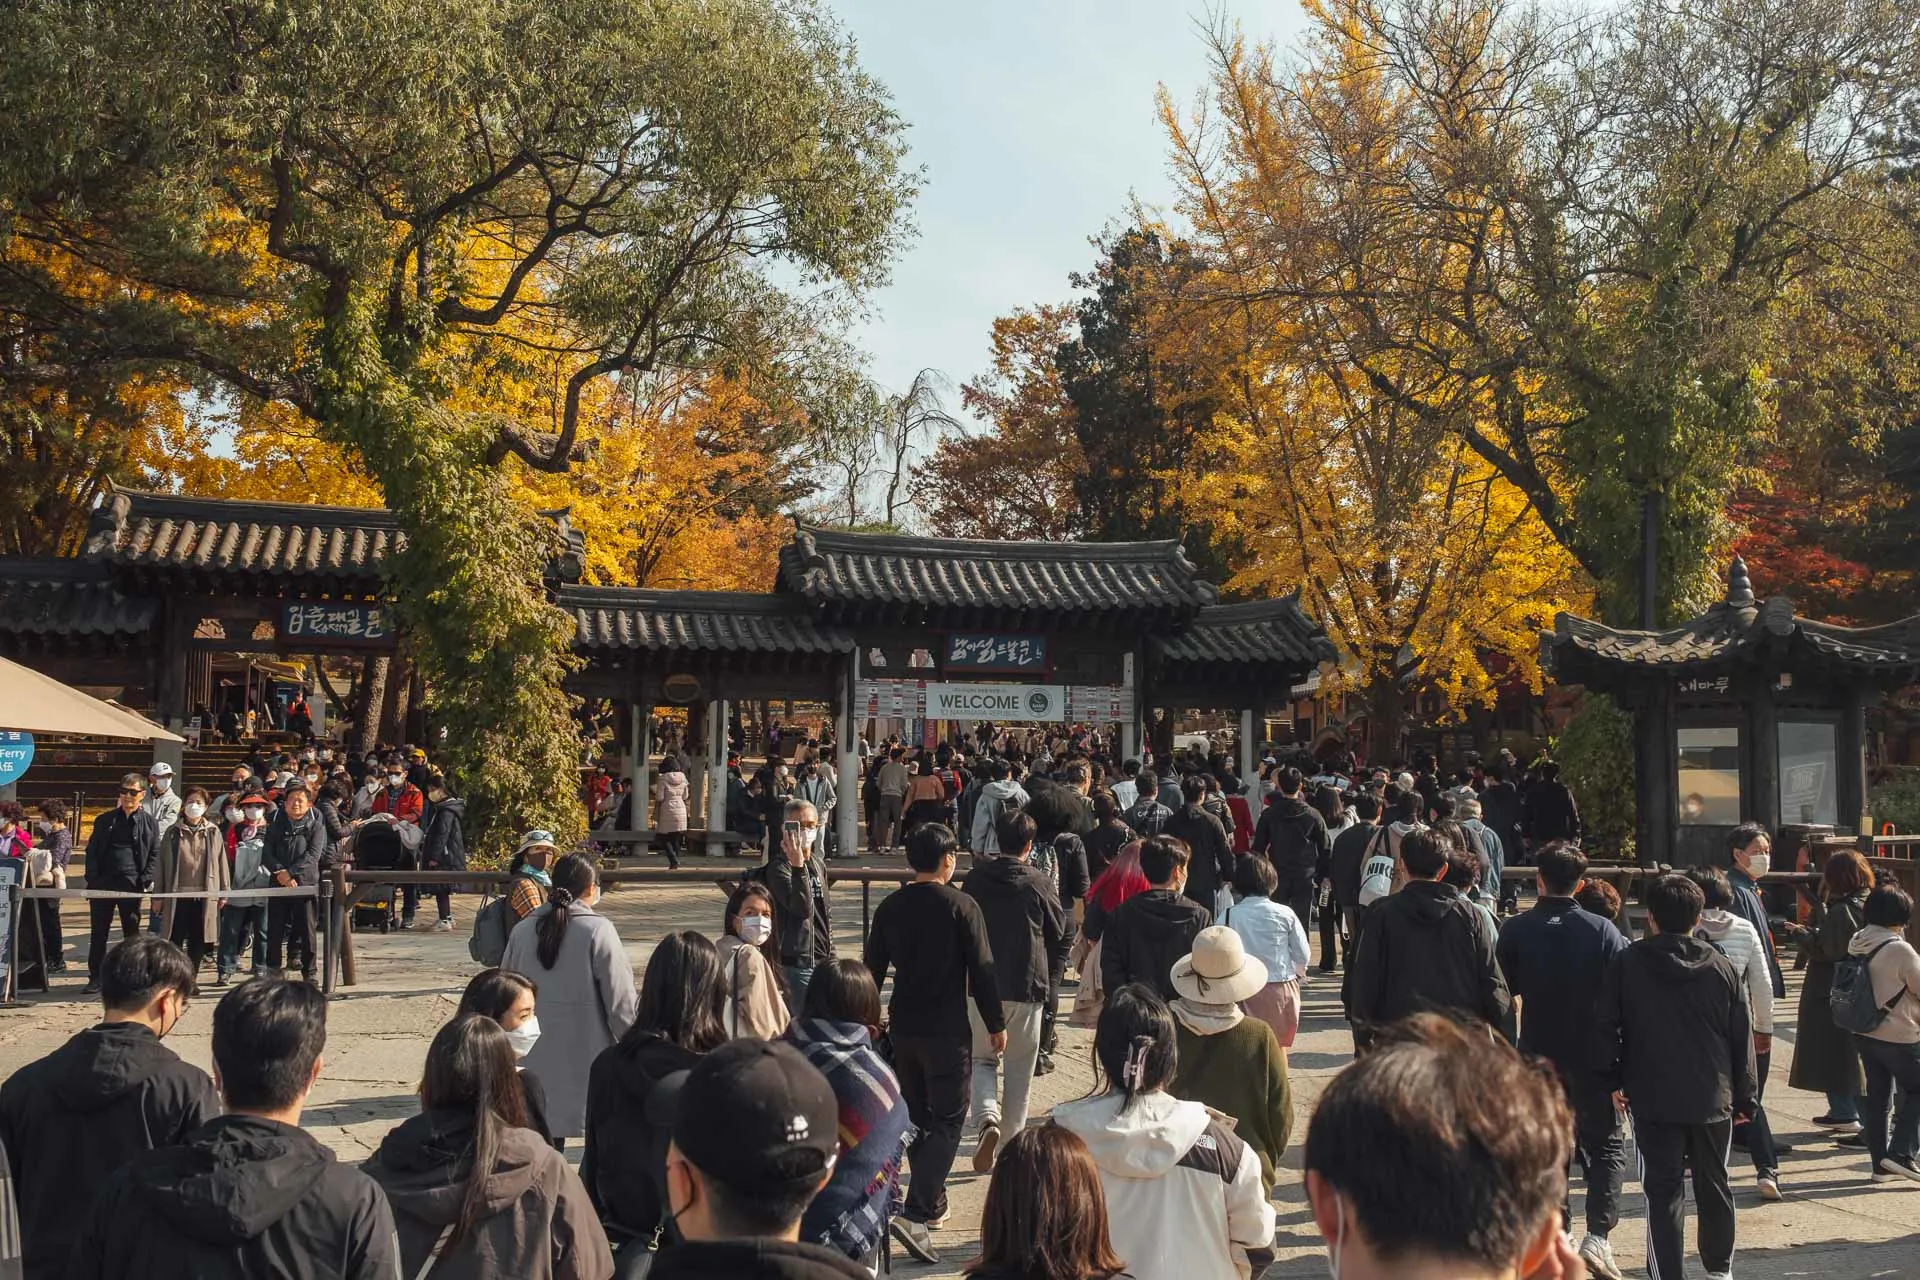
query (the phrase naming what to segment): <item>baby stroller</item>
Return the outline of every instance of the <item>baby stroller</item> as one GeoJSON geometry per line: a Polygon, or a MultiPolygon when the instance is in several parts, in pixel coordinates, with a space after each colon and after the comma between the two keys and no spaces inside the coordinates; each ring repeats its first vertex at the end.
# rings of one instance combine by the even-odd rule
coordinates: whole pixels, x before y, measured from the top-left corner
{"type": "MultiPolygon", "coordinates": [[[[405,871],[418,869],[417,855],[421,834],[415,824],[394,821],[384,814],[375,814],[368,818],[354,836],[353,862],[356,869],[367,871],[405,871]]],[[[369,886],[353,908],[352,927],[357,930],[373,929],[385,934],[393,929],[395,901],[401,887],[397,885],[369,886]]]]}

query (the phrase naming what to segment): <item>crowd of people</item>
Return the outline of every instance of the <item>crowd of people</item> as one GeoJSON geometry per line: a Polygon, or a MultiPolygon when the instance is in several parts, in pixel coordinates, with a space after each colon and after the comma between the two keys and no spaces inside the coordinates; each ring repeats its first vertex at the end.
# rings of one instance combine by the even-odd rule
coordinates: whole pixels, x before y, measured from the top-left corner
{"type": "MultiPolygon", "coordinates": [[[[28,1276],[126,1274],[132,1230],[163,1275],[869,1277],[894,1249],[936,1263],[957,1160],[990,1177],[973,1275],[998,1280],[1260,1276],[1275,1256],[1275,1193],[1297,1124],[1288,1064],[1311,974],[1336,972],[1356,1058],[1324,1091],[1306,1126],[1303,1191],[1336,1277],[1401,1277],[1434,1262],[1456,1277],[1611,1277],[1630,1131],[1642,1165],[1650,1275],[1684,1276],[1688,1180],[1706,1274],[1730,1276],[1737,1231],[1730,1151],[1747,1152],[1761,1199],[1781,1197],[1780,1152],[1763,1102],[1787,942],[1806,957],[1789,1084],[1827,1095],[1819,1127],[1862,1153],[1874,1182],[1920,1182],[1920,955],[1903,939],[1913,902],[1850,851],[1829,855],[1805,926],[1773,918],[1762,898],[1771,841],[1751,824],[1732,832],[1728,869],[1653,875],[1631,921],[1577,846],[1578,814],[1552,769],[1496,761],[1440,784],[1430,770],[1304,769],[1276,759],[1244,783],[1217,756],[1106,766],[1094,742],[1044,739],[1035,755],[998,734],[973,753],[875,750],[876,848],[902,848],[912,879],[878,902],[857,960],[836,953],[827,813],[796,786],[768,818],[767,857],[740,876],[712,925],[660,939],[637,981],[614,922],[601,912],[597,864],[535,829],[520,839],[498,907],[499,945],[425,1055],[419,1107],[354,1171],[297,1127],[303,1102],[323,1068],[325,1003],[273,970],[294,929],[267,904],[267,971],[224,994],[214,1016],[214,1081],[162,1044],[194,996],[210,930],[227,974],[228,911],[178,901],[159,933],[99,947],[92,969],[106,1018],[0,1085],[0,1119],[28,1276]],[[1033,1081],[1056,1067],[1060,1016],[1093,1030],[1094,1092],[1035,1116],[1033,1081]],[[1504,869],[1530,867],[1535,899],[1522,911],[1504,869]],[[1585,1183],[1584,1233],[1571,1236],[1571,1169],[1585,1183]]],[[[192,787],[175,815],[137,784],[95,828],[105,873],[140,886],[160,880],[145,858],[271,881],[336,849],[299,772],[276,782],[272,819],[245,778],[223,850],[192,787]]],[[[447,790],[434,774],[413,785],[403,758],[374,775],[373,800],[430,828],[447,790]]]]}

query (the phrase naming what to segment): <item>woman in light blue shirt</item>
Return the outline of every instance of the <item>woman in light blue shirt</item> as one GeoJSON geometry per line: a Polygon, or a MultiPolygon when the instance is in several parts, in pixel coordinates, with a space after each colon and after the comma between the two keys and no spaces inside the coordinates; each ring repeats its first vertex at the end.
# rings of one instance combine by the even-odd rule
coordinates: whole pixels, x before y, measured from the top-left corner
{"type": "Polygon", "coordinates": [[[1265,965],[1269,981],[1260,991],[1240,1004],[1245,1012],[1269,1024],[1284,1051],[1293,1044],[1299,1024],[1299,976],[1309,963],[1310,949],[1305,927],[1290,907],[1271,899],[1278,882],[1274,868],[1264,856],[1245,853],[1237,858],[1231,883],[1235,904],[1221,913],[1217,923],[1233,928],[1249,955],[1257,958],[1265,965]]]}

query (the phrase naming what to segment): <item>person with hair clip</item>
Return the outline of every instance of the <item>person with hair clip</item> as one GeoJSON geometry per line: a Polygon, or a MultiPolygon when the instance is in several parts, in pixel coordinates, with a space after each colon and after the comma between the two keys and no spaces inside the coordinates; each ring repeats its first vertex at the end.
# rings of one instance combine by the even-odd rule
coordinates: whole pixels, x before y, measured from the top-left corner
{"type": "Polygon", "coordinates": [[[1130,984],[1108,995],[1095,1036],[1094,1062],[1105,1091],[1053,1108],[1053,1120],[1085,1141],[1100,1175],[1114,1248],[1133,1280],[1182,1280],[1251,1276],[1270,1262],[1276,1217],[1262,1184],[1260,1159],[1253,1149],[1201,1103],[1176,1099],[1168,1090],[1177,1075],[1177,1028],[1170,1007],[1145,984],[1130,984]]]}
{"type": "Polygon", "coordinates": [[[722,1022],[723,991],[718,951],[710,940],[697,932],[685,931],[664,937],[648,959],[632,1024],[619,1042],[592,1059],[586,1098],[586,1141],[579,1172],[595,1208],[621,1252],[644,1251],[675,1239],[675,1228],[664,1215],[667,1130],[649,1114],[649,1103],[663,1079],[687,1070],[728,1038],[722,1022]]]}
{"type": "Polygon", "coordinates": [[[828,1180],[809,1205],[802,1220],[800,1239],[838,1250],[854,1260],[876,1268],[895,1200],[901,1195],[901,1171],[908,1137],[913,1129],[908,1106],[894,1072],[872,1047],[882,1021],[881,995],[870,971],[858,961],[838,960],[817,968],[803,1012],[784,1036],[827,1079],[838,1101],[841,1149],[828,1180]]]}
{"type": "MultiPolygon", "coordinates": [[[[538,1041],[541,1033],[536,1011],[537,985],[525,975],[499,968],[488,968],[475,975],[465,988],[456,1015],[479,1014],[492,1018],[507,1035],[517,1060],[523,1060],[538,1041]]],[[[527,1124],[558,1149],[564,1144],[554,1141],[548,1117],[545,1091],[538,1079],[523,1068],[516,1068],[528,1119],[527,1124]]]]}
{"type": "Polygon", "coordinates": [[[609,1244],[579,1179],[563,1157],[531,1130],[517,1078],[517,1061],[510,1037],[492,1018],[479,1014],[461,1014],[440,1029],[429,1048],[419,1091],[422,1111],[390,1131],[362,1170],[381,1186],[393,1211],[403,1277],[433,1276],[443,1280],[487,1280],[537,1276],[565,1280],[606,1280],[614,1274],[609,1244]]]}
{"type": "Polygon", "coordinates": [[[631,968],[614,924],[592,910],[600,895],[597,873],[588,857],[572,853],[553,864],[550,901],[514,927],[500,967],[527,975],[541,987],[544,1013],[541,1037],[524,1059],[524,1068],[538,1078],[547,1095],[552,1136],[561,1142],[584,1134],[588,1095],[588,1070],[599,1054],[619,1041],[634,1024],[638,999],[631,968]]]}
{"type": "Polygon", "coordinates": [[[1043,1124],[1014,1135],[1002,1149],[988,1187],[981,1226],[982,1252],[963,1272],[973,1280],[1111,1280],[1128,1272],[1110,1241],[1107,1209],[1097,1166],[1083,1139],[1057,1124],[1043,1124]]]}
{"type": "Polygon", "coordinates": [[[724,934],[717,944],[725,999],[723,1020],[728,1037],[749,1035],[772,1040],[787,1030],[790,1019],[774,937],[775,927],[773,895],[764,883],[745,879],[730,894],[723,917],[724,934]]]}

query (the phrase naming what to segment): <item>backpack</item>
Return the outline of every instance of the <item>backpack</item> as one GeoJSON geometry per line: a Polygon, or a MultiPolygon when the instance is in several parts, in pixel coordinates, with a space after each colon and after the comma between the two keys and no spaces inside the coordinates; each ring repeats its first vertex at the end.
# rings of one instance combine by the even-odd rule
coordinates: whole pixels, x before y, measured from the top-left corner
{"type": "Polygon", "coordinates": [[[508,894],[503,893],[484,904],[475,914],[472,934],[469,941],[469,953],[472,960],[487,967],[498,967],[502,962],[510,933],[515,923],[508,894]]]}
{"type": "Polygon", "coordinates": [[[1362,867],[1358,900],[1360,907],[1368,906],[1391,893],[1395,869],[1395,858],[1390,851],[1376,851],[1387,833],[1383,827],[1381,833],[1374,838],[1362,867]]]}
{"type": "Polygon", "coordinates": [[[1889,1014],[1905,988],[1900,989],[1883,1007],[1875,1001],[1869,965],[1877,955],[1895,940],[1889,939],[1864,956],[1849,956],[1836,963],[1829,996],[1829,1010],[1832,1021],[1840,1030],[1860,1034],[1868,1034],[1877,1029],[1889,1014]]]}

